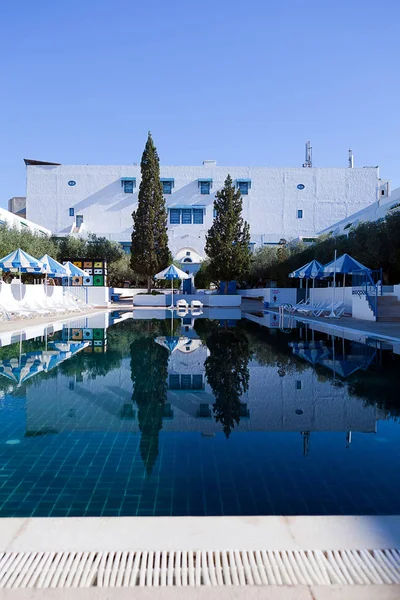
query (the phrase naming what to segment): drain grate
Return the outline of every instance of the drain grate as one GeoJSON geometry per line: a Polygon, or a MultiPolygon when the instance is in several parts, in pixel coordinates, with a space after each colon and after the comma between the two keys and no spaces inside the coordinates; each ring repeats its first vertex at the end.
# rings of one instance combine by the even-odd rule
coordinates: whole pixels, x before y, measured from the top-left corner
{"type": "Polygon", "coordinates": [[[400,584],[400,552],[395,549],[377,549],[373,550],[353,550],[327,551],[313,550],[295,551],[127,551],[99,552],[94,551],[78,552],[10,552],[0,553],[0,588],[136,587],[189,586],[302,585],[315,585],[400,584]]]}

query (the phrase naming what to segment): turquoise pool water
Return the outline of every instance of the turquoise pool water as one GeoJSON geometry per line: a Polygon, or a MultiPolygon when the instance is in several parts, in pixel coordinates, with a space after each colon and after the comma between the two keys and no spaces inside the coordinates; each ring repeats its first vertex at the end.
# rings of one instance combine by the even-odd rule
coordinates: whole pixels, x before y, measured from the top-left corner
{"type": "Polygon", "coordinates": [[[400,514],[400,424],[400,360],[397,348],[376,340],[334,337],[327,331],[314,331],[299,323],[295,329],[280,331],[272,315],[237,315],[220,318],[165,318],[146,320],[127,318],[121,313],[103,314],[71,323],[52,326],[43,331],[28,329],[21,335],[0,334],[0,516],[239,515],[400,514]]]}

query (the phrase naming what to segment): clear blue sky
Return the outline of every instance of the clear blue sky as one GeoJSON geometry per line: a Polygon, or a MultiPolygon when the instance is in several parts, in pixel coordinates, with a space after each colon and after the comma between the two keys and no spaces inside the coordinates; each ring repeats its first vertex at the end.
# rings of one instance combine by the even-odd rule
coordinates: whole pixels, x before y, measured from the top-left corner
{"type": "Polygon", "coordinates": [[[311,139],[315,166],[346,166],[348,147],[353,148],[356,166],[380,165],[382,177],[391,178],[395,186],[400,185],[400,40],[399,36],[400,4],[399,0],[246,0],[152,0],[59,0],[20,1],[5,0],[1,7],[0,28],[0,153],[0,205],[5,206],[9,196],[25,194],[24,157],[73,164],[127,164],[139,161],[148,129],[152,131],[163,164],[201,164],[203,159],[215,159],[223,165],[301,166],[305,141],[311,139]]]}

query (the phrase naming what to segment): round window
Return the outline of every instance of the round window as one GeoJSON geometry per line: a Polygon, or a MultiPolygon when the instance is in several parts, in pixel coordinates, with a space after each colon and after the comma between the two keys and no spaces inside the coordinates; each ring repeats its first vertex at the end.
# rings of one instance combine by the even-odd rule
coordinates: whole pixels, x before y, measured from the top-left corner
{"type": "Polygon", "coordinates": [[[303,410],[299,409],[298,409],[294,412],[296,412],[296,415],[301,415],[303,414],[303,410]]]}
{"type": "Polygon", "coordinates": [[[306,187],[305,186],[304,184],[298,184],[297,187],[297,189],[302,190],[306,187]]]}
{"type": "Polygon", "coordinates": [[[70,186],[74,186],[76,185],[76,181],[72,180],[70,180],[69,182],[68,180],[68,185],[70,186]]]}

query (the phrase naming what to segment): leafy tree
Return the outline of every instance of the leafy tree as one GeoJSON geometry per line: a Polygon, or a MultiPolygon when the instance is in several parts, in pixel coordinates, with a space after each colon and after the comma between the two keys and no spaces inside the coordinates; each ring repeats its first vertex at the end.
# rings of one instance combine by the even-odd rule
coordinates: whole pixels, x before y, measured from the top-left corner
{"type": "Polygon", "coordinates": [[[249,378],[248,362],[251,356],[249,342],[246,332],[242,328],[224,329],[211,327],[212,333],[205,339],[210,353],[205,362],[205,368],[206,376],[215,397],[215,402],[213,406],[213,411],[217,422],[221,423],[224,434],[228,438],[235,424],[239,424],[241,403],[239,398],[248,390],[249,378]]]}
{"type": "Polygon", "coordinates": [[[196,288],[209,288],[211,283],[216,283],[213,278],[210,272],[210,261],[207,259],[201,264],[200,268],[195,275],[194,282],[196,288]]]}
{"type": "Polygon", "coordinates": [[[275,247],[265,246],[264,247],[257,249],[252,258],[249,277],[249,281],[254,284],[258,283],[259,281],[263,279],[270,268],[276,263],[277,259],[277,251],[275,247]]]}
{"type": "Polygon", "coordinates": [[[222,190],[217,192],[214,207],[216,214],[213,224],[207,234],[205,251],[210,260],[209,271],[212,278],[217,281],[225,281],[225,293],[228,294],[228,282],[233,279],[240,279],[246,276],[250,268],[251,252],[249,248],[250,238],[249,224],[242,219],[242,199],[240,190],[236,190],[229,174],[222,190]]]}
{"type": "Polygon", "coordinates": [[[134,340],[131,346],[131,376],[133,384],[133,392],[132,399],[138,407],[138,420],[141,433],[140,446],[141,457],[148,476],[150,476],[158,455],[158,446],[159,432],[162,428],[162,420],[164,407],[167,397],[167,389],[168,363],[169,355],[166,349],[154,341],[156,330],[152,323],[148,323],[149,333],[134,340]]]}
{"type": "Polygon", "coordinates": [[[160,179],[159,159],[156,147],[149,131],[148,137],[141,161],[141,181],[139,190],[137,210],[132,213],[133,221],[131,267],[134,272],[147,278],[148,293],[151,291],[153,275],[167,266],[171,260],[171,256],[168,246],[167,223],[167,212],[160,179]]]}
{"type": "Polygon", "coordinates": [[[46,253],[52,256],[57,256],[57,246],[54,240],[44,235],[37,234],[28,229],[19,231],[15,228],[10,228],[5,223],[0,226],[0,257],[6,256],[8,254],[19,248],[35,257],[39,257],[46,253]]]}
{"type": "Polygon", "coordinates": [[[74,260],[82,258],[93,259],[101,259],[105,260],[110,264],[124,258],[124,252],[121,245],[104,237],[99,237],[94,234],[89,234],[88,238],[77,238],[72,236],[68,236],[57,239],[58,255],[58,260],[64,261],[69,260],[74,260]]]}
{"type": "Polygon", "coordinates": [[[133,272],[130,265],[130,255],[124,254],[121,258],[113,262],[109,263],[108,270],[108,282],[109,286],[114,287],[123,287],[125,280],[136,285],[140,284],[143,279],[133,272]]]}

